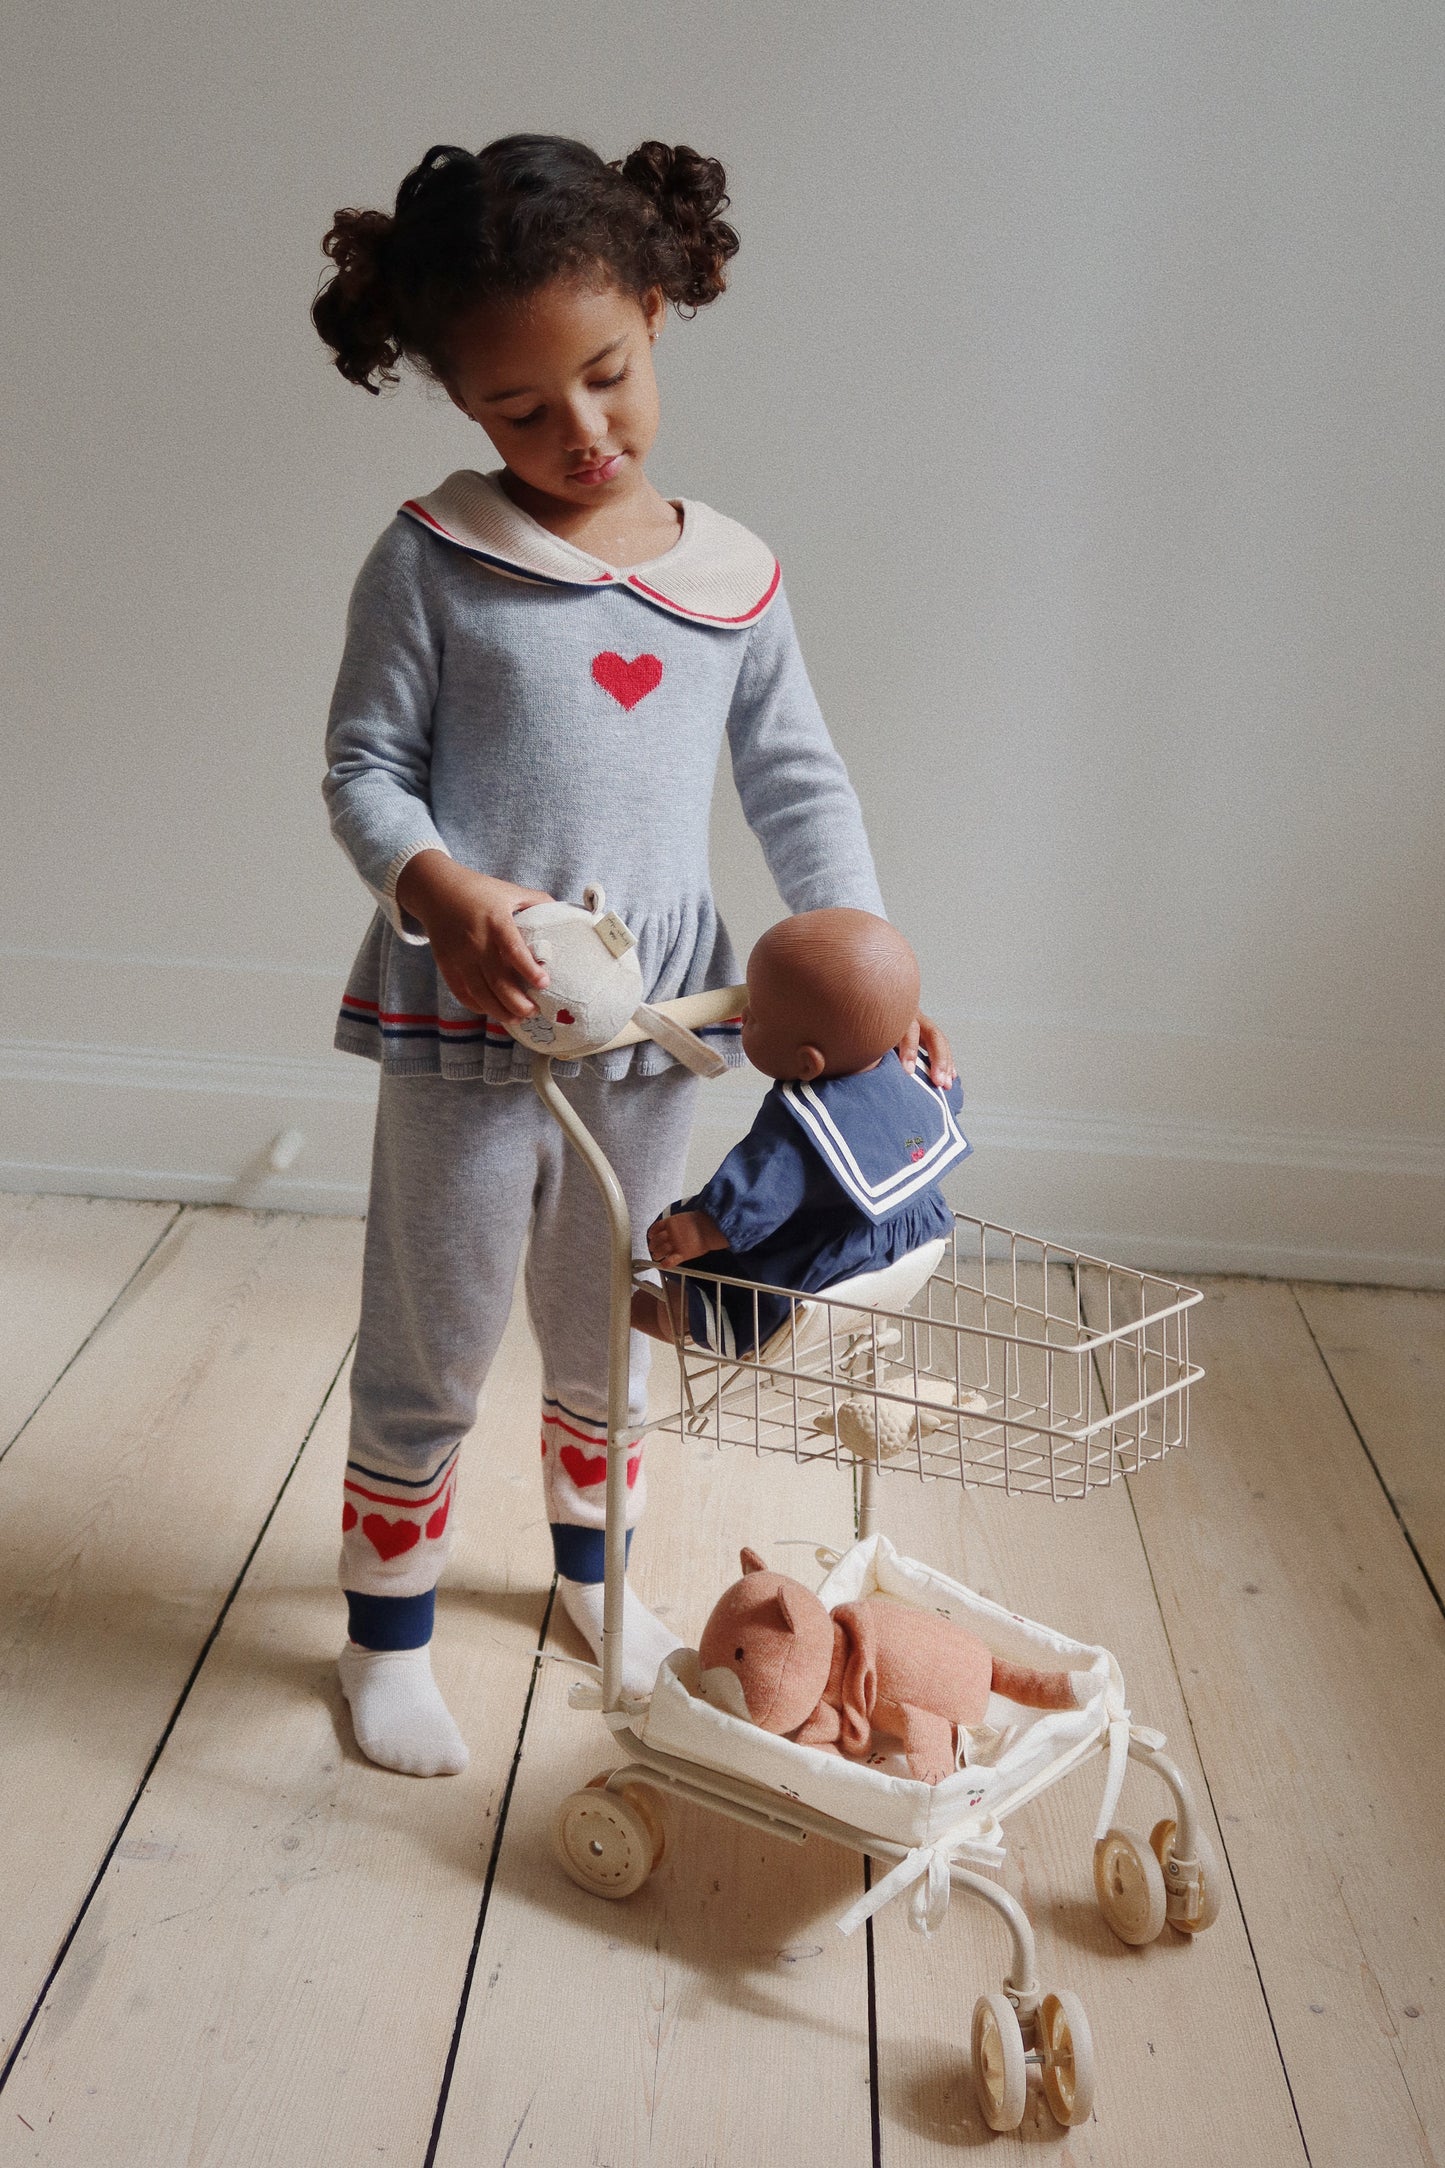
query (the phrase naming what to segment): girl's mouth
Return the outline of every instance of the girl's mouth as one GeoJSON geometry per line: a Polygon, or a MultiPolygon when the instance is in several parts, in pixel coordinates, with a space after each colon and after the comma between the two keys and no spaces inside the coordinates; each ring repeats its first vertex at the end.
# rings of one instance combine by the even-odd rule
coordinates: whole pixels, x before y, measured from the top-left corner
{"type": "Polygon", "coordinates": [[[619,452],[592,466],[573,470],[568,475],[568,480],[588,486],[599,486],[613,479],[621,467],[624,454],[619,452]]]}

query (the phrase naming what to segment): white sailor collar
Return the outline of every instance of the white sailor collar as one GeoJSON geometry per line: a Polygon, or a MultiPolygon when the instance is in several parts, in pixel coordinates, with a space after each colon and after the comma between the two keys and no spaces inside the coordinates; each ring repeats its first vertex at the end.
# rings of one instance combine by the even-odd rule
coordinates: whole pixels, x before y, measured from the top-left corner
{"type": "Polygon", "coordinates": [[[613,567],[547,530],[512,502],[500,486],[499,474],[460,469],[427,496],[406,500],[400,512],[502,575],[544,584],[582,587],[623,586],[670,615],[724,629],[744,629],[761,619],[779,591],[781,576],[778,562],[767,545],[740,524],[700,502],[679,499],[684,530],[672,549],[646,564],[624,568],[613,567]]]}
{"type": "Polygon", "coordinates": [[[783,1105],[802,1129],[846,1194],[876,1224],[938,1181],[944,1172],[972,1152],[954,1117],[963,1097],[956,1078],[946,1093],[927,1081],[928,1063],[920,1049],[918,1069],[910,1072],[892,1052],[874,1070],[812,1084],[789,1082],[777,1087],[783,1105]]]}

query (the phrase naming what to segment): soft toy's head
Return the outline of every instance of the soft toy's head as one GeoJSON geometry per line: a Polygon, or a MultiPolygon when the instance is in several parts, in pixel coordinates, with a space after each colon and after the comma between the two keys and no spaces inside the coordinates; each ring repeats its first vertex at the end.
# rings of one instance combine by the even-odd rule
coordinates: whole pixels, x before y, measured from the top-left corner
{"type": "Polygon", "coordinates": [[[742,1048],[753,1066],[778,1080],[804,1080],[856,1074],[876,1064],[902,1038],[917,1011],[920,986],[918,963],[908,941],[894,926],[870,913],[848,908],[828,908],[798,914],[771,927],[753,947],[747,967],[748,1005],[743,1019],[742,1048]]]}
{"type": "Polygon", "coordinates": [[[615,915],[605,910],[601,889],[588,888],[585,909],[558,900],[531,906],[515,915],[519,930],[549,975],[549,986],[534,993],[538,1014],[507,1020],[512,1035],[532,1050],[562,1060],[580,1059],[608,1043],[629,1021],[644,996],[634,937],[615,915]]]}
{"type": "Polygon", "coordinates": [[[746,1547],[741,1554],[743,1577],[726,1590],[711,1613],[699,1644],[701,1687],[706,1697],[722,1707],[735,1706],[737,1692],[719,1692],[716,1676],[710,1692],[708,1674],[729,1673],[739,1684],[747,1716],[762,1729],[782,1736],[797,1729],[816,1708],[827,1684],[834,1647],[834,1623],[819,1599],[800,1582],[767,1570],[763,1559],[746,1547]]]}

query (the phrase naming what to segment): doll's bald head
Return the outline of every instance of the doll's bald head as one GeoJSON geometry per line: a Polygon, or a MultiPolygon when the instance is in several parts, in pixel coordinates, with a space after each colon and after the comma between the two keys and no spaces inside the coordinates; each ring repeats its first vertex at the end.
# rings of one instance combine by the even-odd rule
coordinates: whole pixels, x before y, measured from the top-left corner
{"type": "Polygon", "coordinates": [[[743,1049],[753,1066],[776,1079],[812,1081],[818,1078],[850,1075],[871,1067],[901,1039],[918,1011],[920,981],[917,961],[907,940],[886,921],[864,911],[839,908],[800,913],[773,926],[754,946],[747,965],[748,1007],[743,1026],[743,1049]]]}

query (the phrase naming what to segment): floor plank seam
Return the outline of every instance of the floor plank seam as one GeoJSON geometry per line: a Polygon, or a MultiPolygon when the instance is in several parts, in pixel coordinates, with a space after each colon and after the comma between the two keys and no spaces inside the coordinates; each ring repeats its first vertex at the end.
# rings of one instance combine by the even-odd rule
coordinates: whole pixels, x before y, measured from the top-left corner
{"type": "Polygon", "coordinates": [[[1414,1561],[1438,1609],[1445,1615],[1445,1597],[1435,1581],[1417,1545],[1336,1376],[1300,1300],[1296,1284],[1291,1282],[1289,1288],[1291,1298],[1355,1437],[1367,1461],[1414,1561]]]}
{"type": "MultiPolygon", "coordinates": [[[[556,1579],[554,1575],[541,1624],[515,1746],[497,1816],[471,1949],[463,1978],[455,2020],[442,2075],[431,2133],[421,2168],[434,2168],[453,2080],[515,1784],[523,1754],[532,1705],[545,1656],[545,1644],[556,1597],[556,1579]]],[[[520,2124],[508,2150],[508,2158],[520,2132],[520,2124]]]]}
{"type": "Polygon", "coordinates": [[[1126,1477],[1125,1486],[1159,1621],[1179,1688],[1181,1703],[1232,1889],[1290,2103],[1307,2168],[1312,2158],[1286,2057],[1231,1858],[1223,1820],[1214,1795],[1210,1772],[1195,1729],[1189,1694],[1176,1652],[1135,1503],[1131,1484],[1126,1477]]]}
{"type": "Polygon", "coordinates": [[[129,1292],[136,1280],[147,1268],[159,1249],[172,1233],[187,1209],[184,1205],[177,1205],[175,1211],[104,1310],[81,1340],[14,1433],[0,1448],[0,1463],[20,1439],[129,1292]]]}
{"type": "Polygon", "coordinates": [[[0,2093],[17,2066],[48,1997],[154,1773],[292,1479],[341,1378],[355,1343],[352,1335],[271,1504],[185,1682],[131,1800],[125,1810],[7,2058],[0,2067],[0,2093]]]}
{"type": "MultiPolygon", "coordinates": [[[[865,1921],[866,1971],[866,1992],[870,2118],[871,2168],[882,2168],[882,2153],[879,2048],[877,2011],[877,1986],[873,1918],[865,1921]]],[[[865,1893],[872,1889],[872,1860],[866,1853],[863,1858],[863,1885],[865,1893]]]]}

